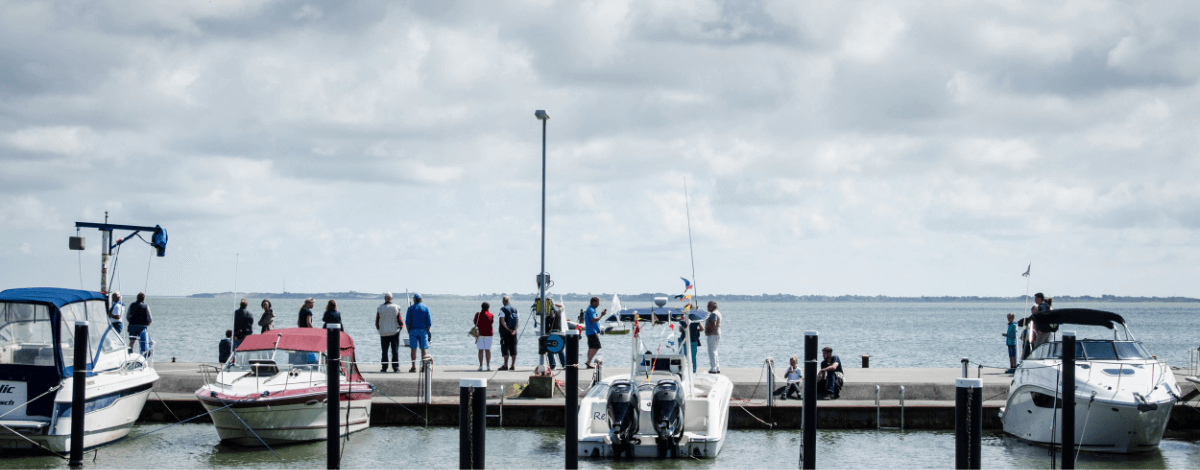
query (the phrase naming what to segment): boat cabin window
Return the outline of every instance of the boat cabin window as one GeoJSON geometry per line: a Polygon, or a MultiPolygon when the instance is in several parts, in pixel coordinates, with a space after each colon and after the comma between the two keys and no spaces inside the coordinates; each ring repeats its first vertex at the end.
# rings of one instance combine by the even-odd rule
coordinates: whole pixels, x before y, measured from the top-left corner
{"type": "MultiPolygon", "coordinates": [[[[1076,358],[1080,360],[1115,360],[1148,359],[1152,358],[1140,343],[1132,341],[1085,340],[1076,342],[1076,358]]],[[[1030,355],[1029,359],[1062,359],[1061,342],[1043,344],[1030,355]]]]}
{"type": "Polygon", "coordinates": [[[17,303],[0,303],[0,364],[38,365],[55,366],[54,348],[49,308],[44,305],[17,303]]]}
{"type": "Polygon", "coordinates": [[[61,319],[59,323],[61,347],[65,359],[64,363],[69,365],[73,356],[75,321],[87,321],[89,325],[88,331],[89,341],[88,362],[94,362],[97,349],[103,354],[123,351],[125,347],[120,334],[111,328],[106,312],[106,305],[104,301],[98,300],[72,303],[62,306],[59,310],[61,319]]]}
{"type": "Polygon", "coordinates": [[[266,350],[238,351],[234,353],[235,363],[231,370],[248,370],[253,361],[260,364],[264,361],[273,361],[280,370],[293,369],[304,369],[323,370],[324,354],[316,352],[279,349],[280,350],[266,350]]]}
{"type": "MultiPolygon", "coordinates": [[[[1047,343],[1039,347],[1030,355],[1030,359],[1062,359],[1061,342],[1047,343]]],[[[1075,346],[1075,353],[1077,359],[1085,359],[1084,349],[1081,342],[1077,342],[1075,346]]]]}

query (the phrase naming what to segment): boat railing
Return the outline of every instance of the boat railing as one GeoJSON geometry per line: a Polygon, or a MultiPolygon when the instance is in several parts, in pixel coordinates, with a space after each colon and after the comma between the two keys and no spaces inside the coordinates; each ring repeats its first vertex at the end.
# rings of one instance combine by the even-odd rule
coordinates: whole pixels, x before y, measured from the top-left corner
{"type": "Polygon", "coordinates": [[[1200,374],[1200,348],[1190,348],[1188,351],[1188,375],[1195,376],[1200,374]]]}
{"type": "Polygon", "coordinates": [[[904,430],[905,395],[906,393],[905,386],[901,385],[899,388],[899,396],[900,418],[899,427],[885,427],[881,425],[881,389],[879,385],[876,385],[875,394],[876,420],[878,430],[904,430]]]}

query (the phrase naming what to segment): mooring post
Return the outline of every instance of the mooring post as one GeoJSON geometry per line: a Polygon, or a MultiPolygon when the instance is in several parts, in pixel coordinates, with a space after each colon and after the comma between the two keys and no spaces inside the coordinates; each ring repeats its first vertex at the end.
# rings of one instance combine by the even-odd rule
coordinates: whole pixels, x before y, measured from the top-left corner
{"type": "Polygon", "coordinates": [[[805,342],[804,353],[805,357],[804,372],[804,391],[803,396],[802,419],[803,434],[801,448],[801,465],[804,470],[815,469],[817,408],[817,379],[818,364],[817,360],[818,342],[818,331],[805,331],[805,342]]]}
{"type": "Polygon", "coordinates": [[[970,428],[971,432],[970,443],[970,453],[969,464],[971,469],[981,469],[981,446],[983,417],[982,406],[982,379],[975,379],[975,383],[971,386],[970,405],[970,428]]]}
{"type": "Polygon", "coordinates": [[[88,323],[84,321],[76,321],[75,326],[72,393],[72,412],[69,463],[70,467],[81,467],[82,465],[85,431],[86,368],[88,348],[88,323]]]}
{"type": "Polygon", "coordinates": [[[431,404],[432,398],[432,357],[426,357],[422,359],[422,368],[421,372],[422,384],[422,401],[427,406],[431,404]]]}
{"type": "Polygon", "coordinates": [[[485,469],[486,405],[486,392],[487,380],[482,378],[476,379],[460,379],[459,423],[460,431],[460,469],[485,469]]]}
{"type": "Polygon", "coordinates": [[[775,384],[775,380],[773,368],[773,358],[767,357],[764,365],[767,369],[767,401],[769,412],[772,412],[775,405],[774,398],[775,384]]]}
{"type": "Polygon", "coordinates": [[[955,469],[979,468],[980,462],[979,453],[981,448],[982,412],[982,379],[961,378],[956,380],[955,421],[955,469]]]}
{"type": "Polygon", "coordinates": [[[473,390],[474,395],[472,399],[472,418],[473,444],[472,455],[475,469],[485,469],[486,431],[486,379],[477,379],[479,386],[473,390]]]}
{"type": "Polygon", "coordinates": [[[339,374],[341,366],[340,355],[340,342],[341,324],[332,323],[327,325],[326,377],[327,389],[327,469],[340,469],[340,391],[340,379],[339,374]]]}
{"type": "Polygon", "coordinates": [[[566,364],[565,405],[565,425],[566,429],[565,456],[566,460],[565,467],[569,469],[578,469],[578,407],[579,395],[578,391],[579,375],[578,367],[579,343],[580,336],[577,330],[572,329],[565,333],[566,364]]]}
{"type": "Polygon", "coordinates": [[[1075,453],[1075,403],[1076,333],[1072,331],[1063,331],[1062,336],[1063,365],[1062,380],[1063,388],[1061,401],[1063,405],[1062,412],[1061,442],[1063,451],[1061,469],[1075,469],[1074,457],[1075,453]]]}
{"type": "Polygon", "coordinates": [[[969,378],[969,374],[968,369],[969,359],[965,357],[961,358],[962,374],[962,378],[969,378]]]}
{"type": "Polygon", "coordinates": [[[460,379],[459,412],[459,449],[460,463],[459,468],[464,470],[473,469],[471,455],[472,451],[470,427],[472,422],[470,414],[470,401],[472,397],[470,383],[470,379],[460,379]]]}

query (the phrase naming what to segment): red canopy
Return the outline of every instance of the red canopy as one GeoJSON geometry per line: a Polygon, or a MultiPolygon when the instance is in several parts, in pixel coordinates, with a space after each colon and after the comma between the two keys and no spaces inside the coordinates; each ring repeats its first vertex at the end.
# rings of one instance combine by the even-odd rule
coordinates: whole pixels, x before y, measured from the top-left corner
{"type": "MultiPolygon", "coordinates": [[[[266,333],[247,336],[238,347],[237,351],[271,350],[277,348],[291,350],[315,352],[325,352],[327,347],[327,330],[316,328],[289,328],[285,329],[271,330],[266,333]],[[278,346],[275,345],[278,338],[278,346]]],[[[341,356],[352,354],[354,349],[353,341],[350,336],[343,331],[340,335],[341,356]]]]}

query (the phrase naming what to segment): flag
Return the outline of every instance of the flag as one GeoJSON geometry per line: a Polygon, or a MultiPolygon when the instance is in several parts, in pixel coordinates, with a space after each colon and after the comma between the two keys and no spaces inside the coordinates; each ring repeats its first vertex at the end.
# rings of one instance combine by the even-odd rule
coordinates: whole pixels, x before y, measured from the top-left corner
{"type": "Polygon", "coordinates": [[[688,290],[693,288],[692,282],[687,279],[682,277],[681,278],[685,283],[685,292],[688,290]]]}
{"type": "Polygon", "coordinates": [[[1030,276],[1031,264],[1031,262],[1028,267],[1027,265],[1027,270],[1021,275],[1024,277],[1028,277],[1030,276]]]}
{"type": "Polygon", "coordinates": [[[692,298],[693,297],[689,294],[679,294],[681,295],[676,295],[674,298],[678,300],[687,300],[692,298]]]}
{"type": "Polygon", "coordinates": [[[692,307],[693,306],[689,303],[690,304],[686,304],[682,311],[682,312],[686,314],[692,307]]]}

